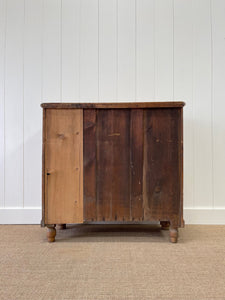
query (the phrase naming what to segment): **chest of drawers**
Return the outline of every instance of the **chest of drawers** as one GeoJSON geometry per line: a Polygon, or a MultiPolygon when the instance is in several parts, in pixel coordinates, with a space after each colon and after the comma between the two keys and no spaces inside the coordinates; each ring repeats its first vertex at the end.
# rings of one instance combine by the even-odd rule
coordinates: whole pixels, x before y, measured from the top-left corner
{"type": "Polygon", "coordinates": [[[54,242],[56,233],[55,226],[59,225],[63,228],[67,224],[91,222],[122,222],[127,223],[153,221],[160,222],[163,228],[169,228],[170,242],[177,242],[178,228],[184,226],[183,213],[183,102],[147,102],[143,103],[42,103],[43,113],[43,156],[42,189],[42,217],[41,226],[48,226],[48,242],[54,242]]]}

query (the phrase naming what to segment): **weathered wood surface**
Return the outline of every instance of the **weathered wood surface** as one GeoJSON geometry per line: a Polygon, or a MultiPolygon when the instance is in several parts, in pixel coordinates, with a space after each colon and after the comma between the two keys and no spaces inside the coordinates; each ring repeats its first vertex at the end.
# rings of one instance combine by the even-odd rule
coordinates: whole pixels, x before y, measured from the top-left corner
{"type": "Polygon", "coordinates": [[[179,135],[179,119],[180,109],[153,109],[155,110],[147,109],[144,112],[144,174],[143,178],[144,182],[144,196],[143,194],[144,216],[144,220],[169,220],[174,223],[179,223],[178,217],[180,210],[180,189],[179,166],[179,145],[181,142],[181,138],[179,135]]]}
{"type": "Polygon", "coordinates": [[[182,107],[186,104],[183,102],[178,102],[180,101],[173,102],[169,101],[171,102],[139,102],[111,103],[43,103],[42,102],[41,107],[46,108],[70,109],[71,108],[107,108],[105,109],[120,108],[124,109],[127,108],[131,109],[134,108],[165,108],[178,107],[182,107]]]}
{"type": "Polygon", "coordinates": [[[45,164],[44,168],[45,178],[45,224],[78,223],[83,223],[83,112],[80,108],[76,110],[72,109],[68,110],[46,109],[45,140],[45,164]]]}
{"type": "Polygon", "coordinates": [[[184,226],[183,215],[183,107],[184,103],[161,102],[156,103],[76,104],[43,104],[43,182],[43,203],[43,209],[42,226],[46,225],[51,228],[48,233],[50,241],[54,240],[54,224],[78,223],[98,221],[128,222],[143,221],[160,221],[162,228],[170,228],[170,240],[176,243],[178,234],[177,228],[184,226]]]}
{"type": "Polygon", "coordinates": [[[130,185],[131,217],[132,221],[143,221],[143,149],[144,137],[143,133],[144,129],[143,118],[144,109],[132,109],[130,113],[130,153],[131,157],[130,158],[130,177],[131,175],[130,185]]]}
{"type": "Polygon", "coordinates": [[[182,144],[181,109],[177,108],[158,109],[114,109],[84,110],[84,150],[84,185],[84,221],[91,221],[159,221],[170,221],[173,226],[182,225],[181,207],[182,195],[181,191],[182,185],[182,165],[181,156],[182,144]]]}
{"type": "MultiPolygon", "coordinates": [[[[113,159],[112,170],[111,174],[112,180],[112,220],[116,220],[121,221],[130,220],[131,216],[130,215],[130,179],[131,175],[130,154],[130,109],[125,109],[117,110],[113,109],[112,112],[112,121],[113,127],[111,131],[107,133],[112,144],[112,155],[113,159]]],[[[104,187],[104,181],[98,184],[104,187]]]]}
{"type": "Polygon", "coordinates": [[[90,109],[88,110],[84,110],[83,114],[84,122],[83,126],[84,134],[83,147],[84,155],[83,159],[84,177],[84,220],[86,219],[92,221],[97,220],[97,213],[96,206],[97,208],[96,200],[97,202],[96,195],[96,159],[97,155],[96,150],[97,149],[96,144],[96,109],[90,109]]]}

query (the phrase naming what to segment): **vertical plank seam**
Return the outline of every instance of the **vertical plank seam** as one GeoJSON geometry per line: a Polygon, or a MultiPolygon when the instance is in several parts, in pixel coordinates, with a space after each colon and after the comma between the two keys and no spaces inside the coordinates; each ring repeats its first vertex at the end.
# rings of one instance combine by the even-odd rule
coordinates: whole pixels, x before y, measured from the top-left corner
{"type": "Polygon", "coordinates": [[[118,5],[118,1],[120,0],[116,0],[116,100],[118,103],[118,62],[119,64],[118,59],[118,50],[119,52],[118,43],[118,25],[119,27],[118,21],[119,23],[118,16],[118,9],[119,11],[118,5]]]}
{"type": "Polygon", "coordinates": [[[212,0],[210,0],[210,25],[211,43],[211,153],[212,157],[211,166],[212,170],[211,174],[212,184],[212,207],[215,208],[215,203],[214,184],[214,141],[214,81],[213,72],[214,68],[213,59],[214,54],[213,49],[213,19],[212,4],[212,0]]]}
{"type": "Polygon", "coordinates": [[[25,82],[25,78],[24,74],[25,70],[24,66],[25,60],[25,33],[26,19],[25,21],[26,15],[26,10],[25,6],[26,4],[26,0],[24,0],[23,3],[23,35],[22,39],[23,39],[22,43],[23,43],[22,62],[22,101],[22,114],[23,112],[22,121],[22,141],[23,139],[22,148],[22,206],[24,209],[24,168],[25,170],[24,165],[24,117],[25,113],[24,106],[24,98],[25,82]]]}
{"type": "Polygon", "coordinates": [[[98,144],[97,146],[98,141],[97,134],[97,109],[94,109],[95,115],[95,179],[94,177],[95,183],[95,221],[97,221],[98,213],[97,208],[98,210],[98,195],[97,191],[98,183],[98,178],[97,174],[98,170],[97,165],[98,160],[97,159],[97,152],[98,146],[97,148],[98,144]]]}
{"type": "Polygon", "coordinates": [[[135,88],[134,86],[135,90],[135,98],[134,100],[136,103],[137,99],[137,0],[135,0],[134,6],[136,7],[134,7],[135,13],[135,40],[134,45],[135,43],[134,47],[135,55],[135,67],[134,65],[135,70],[134,73],[135,71],[134,77],[135,75],[135,88]]]}
{"type": "Polygon", "coordinates": [[[142,220],[144,220],[144,206],[143,208],[144,200],[144,191],[143,193],[144,187],[143,189],[144,185],[144,180],[143,182],[144,175],[143,177],[144,171],[144,156],[145,142],[144,144],[145,136],[145,125],[144,116],[146,109],[142,109],[142,129],[143,141],[142,158],[142,220]]]}
{"type": "MultiPolygon", "coordinates": [[[[133,152],[131,148],[132,148],[132,140],[133,142],[132,135],[132,119],[133,121],[132,114],[133,109],[129,109],[129,127],[130,131],[129,144],[129,162],[129,195],[130,205],[129,210],[130,216],[129,218],[131,222],[132,220],[132,178],[133,180],[132,173],[132,160],[133,162],[132,152],[133,152]]],[[[135,1],[136,3],[136,0],[135,1]]]]}
{"type": "Polygon", "coordinates": [[[85,209],[85,204],[84,206],[85,202],[84,204],[85,200],[84,202],[85,197],[84,193],[85,189],[85,183],[84,176],[85,172],[84,168],[85,170],[84,163],[84,157],[85,157],[84,152],[84,148],[85,148],[84,144],[84,140],[85,132],[84,134],[85,127],[85,123],[84,125],[85,119],[84,113],[85,114],[83,107],[82,109],[83,119],[83,129],[82,127],[83,135],[82,139],[83,147],[83,160],[81,165],[80,168],[83,168],[83,178],[81,179],[83,183],[83,197],[82,195],[83,199],[83,221],[86,220],[85,209]]]}
{"type": "Polygon", "coordinates": [[[43,77],[44,69],[43,71],[44,57],[43,59],[44,55],[44,1],[46,0],[42,0],[42,11],[41,28],[41,103],[43,100],[43,77]]]}
{"type": "Polygon", "coordinates": [[[98,144],[99,140],[98,123],[98,109],[95,109],[96,113],[96,118],[95,116],[96,122],[96,131],[95,138],[96,156],[95,173],[95,183],[96,203],[96,221],[98,221],[99,211],[99,180],[98,163],[99,149],[98,144]]]}
{"type": "Polygon", "coordinates": [[[63,16],[62,12],[63,8],[62,0],[60,0],[60,102],[62,102],[62,20],[63,16]]]}
{"type": "MultiPolygon", "coordinates": [[[[114,143],[112,142],[110,146],[111,146],[112,152],[111,150],[112,155],[112,159],[111,170],[113,170],[112,175],[113,173],[113,178],[112,178],[113,180],[111,182],[111,191],[110,208],[110,212],[111,220],[113,220],[111,219],[116,217],[114,216],[113,218],[112,213],[112,211],[114,195],[113,193],[114,189],[113,187],[114,185],[114,175],[115,173],[113,169],[114,165],[114,143]]],[[[110,114],[111,116],[112,132],[114,132],[114,109],[109,110],[112,112],[110,114]]],[[[117,210],[116,213],[117,215],[117,210]]]]}
{"type": "Polygon", "coordinates": [[[145,210],[146,192],[146,179],[145,160],[145,139],[146,121],[146,112],[148,111],[147,107],[145,110],[144,108],[142,112],[143,124],[143,130],[142,135],[143,133],[143,138],[142,161],[143,168],[142,169],[142,218],[144,221],[145,217],[145,210]]]}
{"type": "Polygon", "coordinates": [[[99,42],[100,35],[99,33],[100,27],[99,14],[100,16],[99,10],[100,12],[100,0],[98,0],[98,101],[99,103],[99,98],[100,82],[100,65],[99,67],[100,59],[100,55],[99,51],[100,47],[100,40],[99,42]]]}
{"type": "Polygon", "coordinates": [[[4,208],[6,203],[5,194],[5,158],[6,148],[5,141],[6,137],[5,126],[5,116],[6,112],[5,103],[5,98],[6,80],[6,44],[7,26],[7,15],[8,11],[7,6],[7,0],[5,0],[5,14],[4,39],[4,48],[3,53],[4,57],[3,62],[3,100],[3,124],[4,128],[3,129],[3,135],[4,139],[3,144],[4,142],[3,149],[3,181],[4,179],[3,187],[4,191],[3,192],[3,206],[4,208]]]}
{"type": "Polygon", "coordinates": [[[175,16],[174,9],[174,0],[172,0],[172,49],[173,47],[172,54],[172,66],[173,64],[172,69],[172,95],[174,101],[174,14],[175,16]]]}
{"type": "MultiPolygon", "coordinates": [[[[155,9],[156,11],[155,4],[155,0],[153,0],[153,48],[154,64],[154,102],[156,99],[156,18],[155,9]]],[[[143,115],[144,117],[144,114],[143,115]]]]}
{"type": "Polygon", "coordinates": [[[78,80],[78,100],[80,103],[80,87],[81,79],[80,81],[81,70],[80,72],[81,68],[81,7],[82,9],[81,1],[83,0],[79,0],[79,18],[78,23],[79,21],[78,40],[79,44],[78,49],[78,73],[79,71],[78,80]]]}
{"type": "Polygon", "coordinates": [[[84,219],[83,207],[84,209],[83,200],[83,177],[84,179],[83,172],[83,109],[80,109],[80,127],[79,129],[80,133],[79,137],[80,135],[79,141],[80,145],[79,150],[79,167],[80,171],[79,186],[79,201],[82,206],[81,208],[79,207],[80,212],[78,213],[82,212],[82,216],[83,217],[79,216],[79,219],[82,219],[82,224],[84,219]],[[81,184],[82,182],[82,186],[81,184]]]}
{"type": "MultiPolygon", "coordinates": [[[[194,138],[195,136],[193,123],[194,119],[194,102],[195,94],[194,96],[195,91],[194,86],[194,68],[195,60],[194,56],[195,40],[195,12],[194,15],[192,26],[192,126],[191,130],[192,136],[191,135],[192,145],[192,152],[193,156],[192,167],[193,172],[192,183],[193,187],[192,198],[192,207],[195,207],[195,147],[194,143],[195,139],[194,138]]],[[[194,12],[194,5],[193,1],[195,0],[192,0],[192,12],[194,12]]]]}
{"type": "MultiPolygon", "coordinates": [[[[45,200],[46,202],[45,184],[46,186],[45,177],[45,150],[45,143],[44,146],[42,144],[42,161],[43,159],[42,166],[42,225],[43,223],[45,224],[47,219],[46,216],[46,208],[47,206],[45,200]]],[[[46,0],[42,0],[41,15],[41,99],[40,99],[42,103],[43,99],[43,56],[44,48],[43,50],[44,44],[44,1],[46,0]]],[[[46,125],[45,117],[46,115],[46,110],[44,107],[42,110],[42,143],[44,143],[44,137],[45,131],[44,129],[46,125]]]]}

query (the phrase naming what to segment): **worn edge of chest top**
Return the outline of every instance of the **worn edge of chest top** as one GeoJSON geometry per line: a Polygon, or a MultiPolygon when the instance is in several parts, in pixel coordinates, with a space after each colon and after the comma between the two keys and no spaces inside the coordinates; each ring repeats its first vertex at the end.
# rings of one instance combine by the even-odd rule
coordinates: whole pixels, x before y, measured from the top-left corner
{"type": "Polygon", "coordinates": [[[115,223],[133,223],[160,222],[161,229],[169,229],[170,242],[176,243],[178,236],[178,227],[184,227],[183,212],[183,107],[185,103],[181,101],[168,101],[163,102],[71,103],[42,103],[43,113],[42,160],[42,214],[41,227],[48,227],[47,236],[49,242],[55,242],[56,229],[66,229],[66,224],[103,222],[107,224],[111,222],[115,223]]]}

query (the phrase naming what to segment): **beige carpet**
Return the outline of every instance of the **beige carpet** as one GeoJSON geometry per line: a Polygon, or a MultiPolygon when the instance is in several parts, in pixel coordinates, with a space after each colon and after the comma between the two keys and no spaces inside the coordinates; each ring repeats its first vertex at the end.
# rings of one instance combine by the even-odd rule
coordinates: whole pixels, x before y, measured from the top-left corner
{"type": "Polygon", "coordinates": [[[36,225],[0,225],[0,298],[9,300],[24,299],[32,300],[39,299],[78,299],[82,300],[89,299],[116,299],[120,300],[127,299],[188,299],[192,300],[217,299],[225,299],[225,226],[200,226],[186,225],[185,229],[180,229],[179,244],[172,244],[168,242],[168,231],[161,231],[158,226],[140,225],[123,226],[107,225],[83,225],[71,226],[66,230],[57,232],[56,242],[51,244],[47,243],[46,236],[46,229],[36,225]]]}

